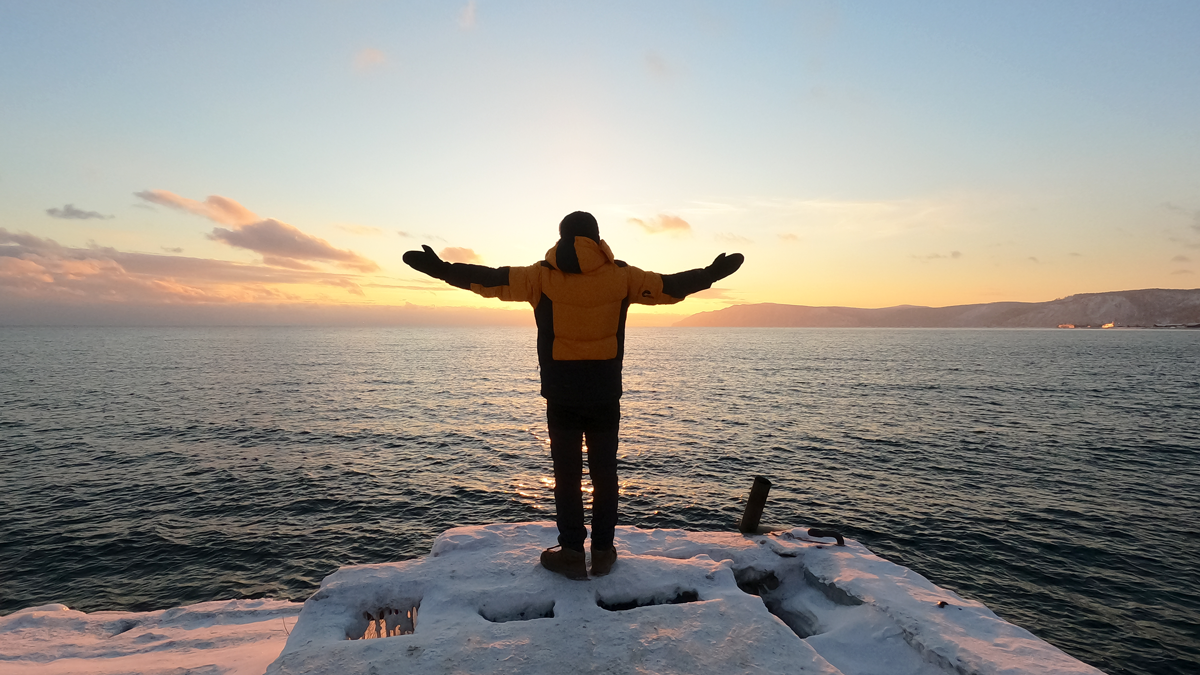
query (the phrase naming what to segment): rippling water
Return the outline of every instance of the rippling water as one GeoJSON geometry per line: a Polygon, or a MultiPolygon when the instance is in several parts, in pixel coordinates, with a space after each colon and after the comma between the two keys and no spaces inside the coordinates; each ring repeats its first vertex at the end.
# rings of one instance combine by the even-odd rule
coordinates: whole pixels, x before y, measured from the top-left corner
{"type": "MultiPolygon", "coordinates": [[[[1196,673],[1200,658],[1200,331],[874,330],[802,329],[631,329],[628,338],[621,460],[623,525],[731,530],[755,473],[775,482],[764,521],[834,527],[944,586],[985,603],[1005,618],[1110,673],[1196,673]]],[[[0,612],[57,601],[79,609],[146,610],[220,598],[265,596],[302,599],[339,566],[423,556],[438,532],[455,525],[554,518],[550,465],[532,329],[26,329],[0,329],[0,612]]]]}

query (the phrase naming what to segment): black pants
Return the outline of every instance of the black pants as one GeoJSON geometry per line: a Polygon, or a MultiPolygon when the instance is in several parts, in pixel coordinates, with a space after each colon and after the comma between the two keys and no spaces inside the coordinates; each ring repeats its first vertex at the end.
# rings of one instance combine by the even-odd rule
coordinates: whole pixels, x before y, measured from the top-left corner
{"type": "Polygon", "coordinates": [[[582,470],[582,443],[586,436],[589,471],[593,487],[592,536],[592,549],[604,549],[613,547],[614,532],[618,517],[617,449],[620,414],[619,400],[584,406],[547,402],[547,417],[555,479],[555,495],[559,543],[565,548],[582,551],[587,536],[581,490],[582,470]]]}

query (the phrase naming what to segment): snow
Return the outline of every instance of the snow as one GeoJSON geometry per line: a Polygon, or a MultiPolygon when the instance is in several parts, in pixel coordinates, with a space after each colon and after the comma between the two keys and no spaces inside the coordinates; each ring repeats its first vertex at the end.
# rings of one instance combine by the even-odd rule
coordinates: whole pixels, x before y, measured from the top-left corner
{"type": "Polygon", "coordinates": [[[763,535],[617,528],[619,558],[610,576],[573,582],[538,566],[539,552],[557,542],[553,523],[523,523],[454,528],[438,536],[428,557],[403,562],[346,567],[329,576],[303,606],[272,600],[216,602],[150,613],[74,612],[58,604],[33,608],[0,618],[0,669],[5,673],[304,673],[601,673],[772,673],[929,675],[947,673],[994,675],[1099,673],[974,602],[938,587],[912,571],[879,558],[852,539],[843,548],[808,536],[803,528],[763,535]]]}
{"type": "Polygon", "coordinates": [[[238,600],[209,602],[154,612],[78,612],[58,603],[28,608],[0,618],[0,671],[6,675],[35,675],[77,674],[98,675],[138,673],[184,675],[261,675],[282,650],[287,632],[300,612],[301,604],[275,600],[238,600]]]}

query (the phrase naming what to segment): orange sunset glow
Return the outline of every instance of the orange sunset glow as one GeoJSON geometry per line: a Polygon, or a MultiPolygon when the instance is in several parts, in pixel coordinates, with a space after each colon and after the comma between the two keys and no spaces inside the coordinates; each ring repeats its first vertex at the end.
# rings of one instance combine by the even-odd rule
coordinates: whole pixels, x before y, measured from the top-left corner
{"type": "Polygon", "coordinates": [[[275,18],[263,9],[243,8],[228,35],[194,30],[195,8],[172,7],[153,17],[97,4],[60,16],[31,6],[5,8],[0,82],[7,91],[0,148],[0,322],[7,324],[134,323],[502,323],[529,324],[524,310],[462,293],[412,271],[400,260],[404,252],[428,244],[446,260],[494,266],[533,264],[554,243],[557,221],[574,209],[593,212],[618,259],[665,274],[705,265],[721,252],[742,252],[748,261],[741,273],[679,306],[635,309],[632,323],[668,325],[694,313],[749,303],[875,307],[1048,300],[1077,293],[1195,286],[1200,249],[1200,139],[1194,121],[1199,58],[1185,20],[1072,14],[1064,8],[978,8],[980,13],[808,4],[538,13],[526,6],[470,5],[463,7],[314,6],[288,19],[299,44],[268,29],[275,18]],[[1025,21],[1037,29],[1014,41],[1002,26],[1025,21]]]}

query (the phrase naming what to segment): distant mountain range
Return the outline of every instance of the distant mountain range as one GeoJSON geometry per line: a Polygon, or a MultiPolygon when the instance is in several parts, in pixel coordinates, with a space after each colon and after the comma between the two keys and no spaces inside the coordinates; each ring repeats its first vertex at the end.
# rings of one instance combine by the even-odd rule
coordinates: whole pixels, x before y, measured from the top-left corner
{"type": "Polygon", "coordinates": [[[719,310],[695,314],[677,322],[675,326],[754,327],[1048,327],[1070,324],[1082,327],[1115,323],[1119,326],[1153,326],[1157,324],[1181,324],[1200,323],[1200,290],[1146,289],[1138,290],[1080,294],[1041,303],[999,302],[934,308],[908,305],[875,309],[840,307],[817,307],[768,303],[736,305],[719,310]]]}

